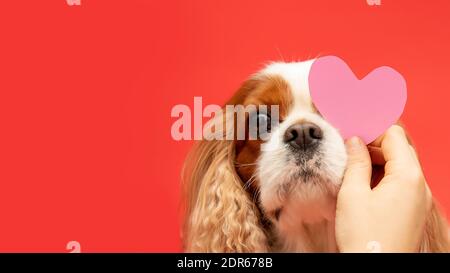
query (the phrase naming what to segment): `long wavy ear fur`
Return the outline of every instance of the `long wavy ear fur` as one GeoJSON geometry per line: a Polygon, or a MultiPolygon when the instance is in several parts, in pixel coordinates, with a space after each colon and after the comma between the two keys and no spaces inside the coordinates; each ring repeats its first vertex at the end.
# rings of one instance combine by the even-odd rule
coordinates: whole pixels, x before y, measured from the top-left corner
{"type": "MultiPolygon", "coordinates": [[[[184,250],[188,252],[267,252],[267,238],[260,220],[259,210],[248,194],[235,170],[234,164],[235,148],[233,140],[203,140],[196,144],[186,160],[183,172],[184,202],[184,212],[183,240],[184,250]]],[[[210,127],[218,123],[234,119],[234,115],[222,116],[218,115],[205,126],[210,127]]],[[[227,135],[229,131],[222,134],[227,135]]]]}
{"type": "MultiPolygon", "coordinates": [[[[190,252],[265,252],[269,250],[268,239],[260,220],[259,211],[245,190],[240,179],[235,170],[234,164],[235,148],[233,140],[202,140],[197,143],[187,158],[183,170],[183,198],[184,218],[182,232],[183,246],[185,251],[190,252]]],[[[442,216],[434,203],[424,231],[424,237],[420,247],[420,252],[449,252],[448,229],[446,221],[442,216]]],[[[239,100],[238,96],[249,91],[256,81],[248,81],[232,99],[229,104],[236,104],[239,100]]],[[[234,115],[223,116],[219,115],[209,122],[209,127],[219,123],[225,123],[234,119],[234,115]]],[[[224,130],[223,135],[230,134],[224,130]]]]}
{"type": "MultiPolygon", "coordinates": [[[[423,238],[418,252],[436,253],[449,252],[450,250],[450,245],[448,235],[449,231],[447,221],[443,215],[440,209],[436,200],[433,200],[432,208],[431,209],[426,223],[423,238]]],[[[415,146],[411,138],[407,135],[408,139],[410,143],[413,147],[415,146]]]]}
{"type": "Polygon", "coordinates": [[[450,252],[450,247],[448,239],[448,232],[449,232],[446,220],[441,214],[434,200],[432,208],[428,217],[427,222],[425,227],[424,236],[420,248],[420,252],[439,253],[446,252],[450,252]]]}

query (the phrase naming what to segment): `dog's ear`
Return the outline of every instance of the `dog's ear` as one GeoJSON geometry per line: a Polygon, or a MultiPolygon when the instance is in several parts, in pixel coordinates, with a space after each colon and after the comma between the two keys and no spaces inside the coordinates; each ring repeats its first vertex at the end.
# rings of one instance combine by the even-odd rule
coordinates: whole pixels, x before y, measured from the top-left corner
{"type": "Polygon", "coordinates": [[[437,201],[433,201],[433,204],[425,226],[424,237],[421,244],[420,248],[420,252],[439,253],[450,252],[450,246],[448,238],[449,232],[448,226],[445,218],[441,214],[436,202],[437,201]]]}
{"type": "MultiPolygon", "coordinates": [[[[450,252],[449,231],[446,219],[442,215],[441,211],[438,206],[436,201],[433,199],[433,204],[426,222],[425,227],[424,234],[419,249],[420,252],[438,253],[443,252],[450,252]]],[[[384,166],[373,166],[372,177],[372,187],[376,186],[380,180],[384,177],[384,166]]],[[[414,144],[411,138],[405,129],[406,136],[411,146],[414,147],[414,144]]],[[[406,127],[399,122],[396,124],[404,128],[406,127]]]]}
{"type": "Polygon", "coordinates": [[[235,172],[232,162],[232,141],[208,141],[204,140],[196,148],[197,156],[190,158],[196,165],[186,182],[187,189],[185,194],[188,198],[186,205],[185,221],[183,238],[185,250],[189,252],[267,252],[267,239],[260,222],[259,211],[243,187],[242,183],[235,172]]]}
{"type": "MultiPolygon", "coordinates": [[[[443,216],[439,207],[436,200],[433,200],[433,204],[426,222],[423,239],[422,240],[419,251],[422,252],[437,253],[448,252],[450,251],[450,247],[448,235],[448,225],[446,220],[443,216]]],[[[409,135],[405,130],[408,141],[413,148],[415,147],[412,139],[409,135]]],[[[398,124],[404,128],[406,127],[399,122],[398,124]]],[[[417,156],[418,156],[417,152],[414,148],[417,156]]]]}
{"type": "MultiPolygon", "coordinates": [[[[268,244],[266,235],[260,219],[260,213],[257,206],[244,188],[243,184],[235,170],[235,140],[236,126],[226,126],[236,122],[235,113],[226,113],[224,108],[221,113],[217,113],[206,125],[204,131],[213,132],[214,137],[205,134],[205,139],[197,142],[185,162],[183,173],[184,224],[182,237],[185,251],[192,252],[267,252],[268,244]]],[[[240,89],[232,100],[232,105],[237,104],[249,91],[249,81],[240,89]]]]}

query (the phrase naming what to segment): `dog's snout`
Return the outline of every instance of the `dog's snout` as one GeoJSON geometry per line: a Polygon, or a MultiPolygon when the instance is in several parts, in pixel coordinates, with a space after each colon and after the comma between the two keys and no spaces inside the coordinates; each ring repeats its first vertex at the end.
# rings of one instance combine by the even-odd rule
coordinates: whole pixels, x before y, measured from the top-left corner
{"type": "Polygon", "coordinates": [[[303,122],[296,124],[292,125],[285,131],[284,136],[284,142],[297,149],[303,149],[305,150],[309,148],[318,144],[323,137],[323,132],[320,127],[313,123],[309,122],[303,122]]]}

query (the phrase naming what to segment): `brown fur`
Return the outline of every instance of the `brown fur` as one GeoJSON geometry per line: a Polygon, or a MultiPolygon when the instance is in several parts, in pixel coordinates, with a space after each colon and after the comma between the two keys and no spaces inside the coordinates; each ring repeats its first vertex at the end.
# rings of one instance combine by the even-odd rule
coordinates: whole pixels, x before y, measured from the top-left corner
{"type": "MultiPolygon", "coordinates": [[[[244,140],[240,141],[226,140],[202,140],[196,144],[186,160],[183,172],[183,198],[184,202],[183,247],[187,252],[260,252],[273,251],[270,226],[258,207],[256,192],[258,185],[258,181],[251,182],[255,169],[254,163],[258,157],[261,142],[257,140],[244,140]]],[[[264,104],[269,105],[275,104],[280,105],[280,120],[286,115],[292,102],[286,85],[281,78],[273,77],[254,77],[244,83],[227,104],[234,105],[264,104]]],[[[420,248],[420,252],[445,252],[449,250],[447,236],[447,223],[438,210],[435,203],[433,207],[426,225],[424,238],[420,248]]],[[[226,123],[236,119],[232,112],[212,119],[209,125],[213,126],[218,123],[226,123]]],[[[231,133],[224,130],[223,135],[231,133]]]]}

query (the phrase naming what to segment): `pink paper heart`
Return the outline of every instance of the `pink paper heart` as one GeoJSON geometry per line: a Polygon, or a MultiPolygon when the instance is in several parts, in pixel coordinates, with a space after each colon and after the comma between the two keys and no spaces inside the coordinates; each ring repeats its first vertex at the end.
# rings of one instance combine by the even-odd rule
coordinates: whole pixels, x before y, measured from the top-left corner
{"type": "Polygon", "coordinates": [[[339,130],[344,139],[354,136],[358,136],[367,144],[373,141],[397,121],[402,113],[406,103],[407,93],[406,82],[400,73],[392,68],[385,66],[377,68],[359,81],[347,64],[339,58],[334,56],[319,57],[312,65],[309,76],[309,86],[312,99],[315,105],[324,118],[339,130]]]}

